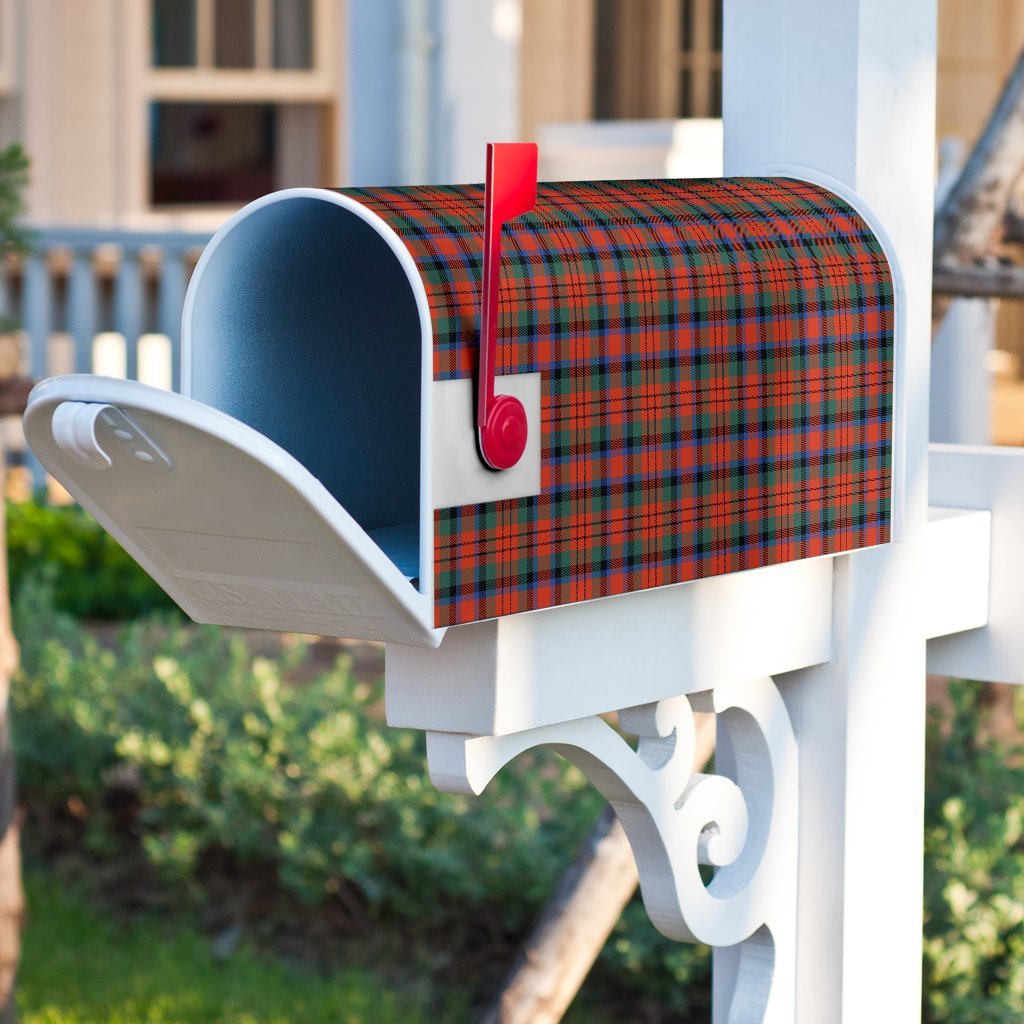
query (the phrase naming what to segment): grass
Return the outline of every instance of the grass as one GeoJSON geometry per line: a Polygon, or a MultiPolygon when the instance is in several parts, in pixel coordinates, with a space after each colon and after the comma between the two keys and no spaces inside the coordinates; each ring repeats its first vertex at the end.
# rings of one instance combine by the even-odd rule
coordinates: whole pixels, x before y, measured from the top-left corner
{"type": "Polygon", "coordinates": [[[61,890],[39,874],[29,874],[25,881],[31,916],[24,937],[17,996],[21,1024],[371,1024],[413,1024],[465,1018],[427,1013],[421,996],[389,990],[384,981],[358,968],[348,968],[329,977],[299,967],[267,962],[243,948],[222,962],[213,957],[211,942],[185,921],[150,918],[122,925],[100,917],[82,894],[61,890]]]}

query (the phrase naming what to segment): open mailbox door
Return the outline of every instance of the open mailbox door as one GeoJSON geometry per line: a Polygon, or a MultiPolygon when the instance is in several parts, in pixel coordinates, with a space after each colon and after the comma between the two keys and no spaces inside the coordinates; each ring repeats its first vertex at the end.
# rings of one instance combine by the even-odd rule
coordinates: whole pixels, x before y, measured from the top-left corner
{"type": "Polygon", "coordinates": [[[416,544],[404,558],[396,531],[366,531],[304,466],[275,443],[232,417],[194,400],[128,381],[78,375],[51,379],[34,390],[25,419],[26,436],[40,460],[196,622],[348,636],[436,647],[445,630],[434,628],[431,600],[417,589],[416,544]]]}

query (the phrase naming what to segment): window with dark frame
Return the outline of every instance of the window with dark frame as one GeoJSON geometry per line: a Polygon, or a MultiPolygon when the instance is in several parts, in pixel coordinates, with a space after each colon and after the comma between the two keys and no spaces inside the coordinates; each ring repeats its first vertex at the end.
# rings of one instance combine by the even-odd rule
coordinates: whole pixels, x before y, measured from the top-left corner
{"type": "MultiPolygon", "coordinates": [[[[315,131],[317,102],[273,101],[276,75],[318,71],[314,41],[314,0],[150,0],[152,87],[149,94],[149,202],[152,207],[243,204],[297,177],[314,179],[325,170],[321,133],[315,131]],[[264,101],[256,103],[217,100],[219,75],[252,74],[264,101]],[[182,98],[179,78],[173,94],[161,95],[164,73],[183,72],[195,74],[195,86],[182,98]],[[283,138],[291,139],[289,154],[277,152],[283,138]],[[295,150],[295,139],[308,139],[308,147],[295,150]]],[[[326,112],[330,102],[326,97],[319,109],[326,112]]]]}
{"type": "Polygon", "coordinates": [[[152,66],[159,69],[281,70],[286,71],[314,69],[314,23],[313,0],[174,0],[151,0],[152,66]]]}
{"type": "Polygon", "coordinates": [[[152,0],[152,63],[155,68],[184,68],[195,67],[197,63],[196,37],[197,33],[196,0],[152,0]]]}
{"type": "Polygon", "coordinates": [[[595,0],[595,40],[594,115],[598,120],[721,116],[723,0],[595,0]]]}
{"type": "Polygon", "coordinates": [[[242,204],[275,189],[275,152],[277,129],[277,107],[272,104],[181,102],[156,102],[151,105],[151,130],[150,201],[152,206],[208,204],[242,204]]]}

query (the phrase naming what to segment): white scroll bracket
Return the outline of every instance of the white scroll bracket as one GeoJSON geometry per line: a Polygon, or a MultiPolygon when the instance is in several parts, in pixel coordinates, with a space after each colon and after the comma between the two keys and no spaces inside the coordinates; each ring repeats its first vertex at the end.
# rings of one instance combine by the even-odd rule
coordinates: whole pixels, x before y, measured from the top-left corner
{"type": "Polygon", "coordinates": [[[771,678],[762,678],[620,711],[621,729],[639,737],[636,750],[604,720],[595,716],[500,736],[427,732],[427,748],[431,778],[441,790],[478,794],[504,765],[529,748],[547,745],[579,767],[616,810],[636,855],[645,907],[658,930],[672,939],[710,943],[715,947],[716,973],[728,979],[729,996],[716,1002],[715,1022],[750,1021],[780,1024],[794,1020],[798,777],[796,739],[783,701],[771,678]],[[693,772],[695,709],[718,714],[717,775],[693,772]],[[705,884],[700,865],[713,866],[714,877],[705,884]]]}

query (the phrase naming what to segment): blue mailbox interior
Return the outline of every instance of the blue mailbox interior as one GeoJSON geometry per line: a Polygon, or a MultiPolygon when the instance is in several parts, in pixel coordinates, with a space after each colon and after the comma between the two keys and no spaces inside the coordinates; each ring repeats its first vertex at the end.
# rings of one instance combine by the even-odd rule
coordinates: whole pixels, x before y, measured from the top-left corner
{"type": "Polygon", "coordinates": [[[191,396],[240,420],[277,443],[305,466],[411,579],[419,576],[421,346],[422,330],[412,286],[399,260],[376,228],[351,211],[325,198],[286,195],[253,209],[223,234],[194,281],[190,327],[191,396]]]}

